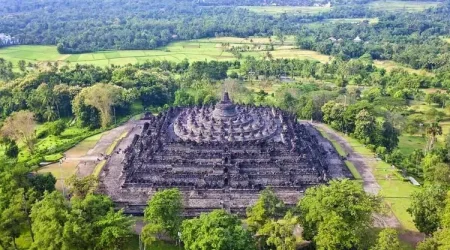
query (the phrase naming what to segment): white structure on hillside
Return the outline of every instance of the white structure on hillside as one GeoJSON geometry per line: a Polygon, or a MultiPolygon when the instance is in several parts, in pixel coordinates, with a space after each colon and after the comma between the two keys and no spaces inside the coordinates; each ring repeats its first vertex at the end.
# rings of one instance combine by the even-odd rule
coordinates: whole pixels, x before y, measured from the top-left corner
{"type": "Polygon", "coordinates": [[[9,35],[2,33],[0,33],[0,45],[9,45],[18,44],[18,43],[17,39],[14,38],[9,35]]]}

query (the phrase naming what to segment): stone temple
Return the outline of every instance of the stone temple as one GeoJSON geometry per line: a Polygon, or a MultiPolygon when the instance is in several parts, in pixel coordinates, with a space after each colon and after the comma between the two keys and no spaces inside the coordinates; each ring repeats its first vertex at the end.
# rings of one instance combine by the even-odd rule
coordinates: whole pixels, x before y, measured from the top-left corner
{"type": "Polygon", "coordinates": [[[215,209],[223,209],[243,215],[246,208],[255,202],[261,190],[269,186],[289,205],[295,205],[306,188],[325,183],[334,178],[351,178],[349,171],[330,143],[326,140],[308,123],[299,123],[294,115],[276,108],[245,105],[235,105],[225,92],[221,101],[214,106],[176,107],[156,116],[148,115],[135,125],[128,137],[119,144],[125,149],[115,152],[108,161],[100,178],[100,186],[102,191],[112,197],[114,201],[128,213],[140,214],[153,193],[159,190],[175,187],[184,193],[185,212],[187,216],[192,216],[215,209]]]}

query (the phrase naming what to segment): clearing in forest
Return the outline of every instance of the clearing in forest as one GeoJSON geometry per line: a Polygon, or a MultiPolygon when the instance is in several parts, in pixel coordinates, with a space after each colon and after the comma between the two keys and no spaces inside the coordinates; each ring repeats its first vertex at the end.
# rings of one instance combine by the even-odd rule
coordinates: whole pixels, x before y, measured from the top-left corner
{"type": "Polygon", "coordinates": [[[391,71],[394,69],[403,69],[407,71],[409,73],[413,73],[431,76],[434,75],[434,74],[425,70],[418,69],[414,69],[406,66],[404,66],[394,61],[390,60],[374,60],[374,65],[378,67],[386,69],[386,71],[390,72],[391,71]]]}
{"type": "MultiPolygon", "coordinates": [[[[58,53],[56,46],[24,45],[7,47],[0,49],[0,57],[12,62],[17,67],[18,60],[24,60],[27,62],[37,63],[45,66],[46,62],[58,62],[60,65],[89,64],[102,67],[113,65],[122,65],[140,63],[156,60],[165,60],[175,62],[180,62],[185,59],[191,61],[210,61],[215,60],[219,61],[236,60],[238,58],[229,51],[233,48],[243,48],[241,54],[243,58],[247,56],[252,56],[258,59],[266,58],[269,52],[273,59],[302,59],[315,60],[324,63],[331,61],[332,57],[315,51],[299,49],[295,47],[295,36],[286,36],[285,40],[283,45],[275,36],[271,37],[250,37],[246,38],[230,37],[223,37],[211,38],[174,42],[164,47],[152,50],[121,50],[103,51],[81,54],[71,54],[63,55],[58,53]],[[274,51],[268,51],[267,48],[271,43],[274,47],[274,51]]],[[[389,71],[395,68],[402,68],[411,73],[424,74],[433,74],[422,70],[415,70],[401,65],[392,61],[381,61],[375,60],[374,63],[377,67],[381,67],[389,71]]],[[[369,20],[370,23],[376,20],[369,20]]]]}
{"type": "Polygon", "coordinates": [[[385,0],[383,1],[375,1],[368,4],[369,9],[376,11],[385,11],[396,12],[400,11],[405,12],[405,11],[410,12],[417,12],[422,11],[426,9],[438,6],[441,2],[421,1],[401,1],[389,0],[385,0]]]}
{"type": "Polygon", "coordinates": [[[327,12],[329,11],[333,8],[329,6],[243,6],[240,8],[244,8],[249,10],[250,11],[260,14],[266,14],[276,16],[278,16],[284,13],[304,15],[305,14],[317,14],[323,12],[327,12]]]}
{"type": "Polygon", "coordinates": [[[12,62],[16,65],[19,60],[24,60],[28,62],[44,64],[48,62],[58,62],[62,64],[92,64],[97,66],[122,65],[138,63],[155,60],[165,60],[179,62],[185,59],[192,61],[216,60],[220,61],[235,60],[238,58],[229,51],[232,47],[246,47],[245,51],[241,53],[244,56],[250,55],[258,58],[262,58],[267,54],[266,47],[272,42],[274,46],[274,51],[269,51],[273,58],[292,58],[316,60],[323,62],[328,62],[330,57],[313,51],[298,49],[294,47],[295,39],[293,36],[287,36],[283,46],[275,37],[251,37],[247,38],[225,37],[175,42],[163,47],[153,50],[126,50],[102,51],[82,54],[62,55],[58,53],[55,46],[31,46],[27,45],[13,46],[0,49],[0,57],[12,62]]]}

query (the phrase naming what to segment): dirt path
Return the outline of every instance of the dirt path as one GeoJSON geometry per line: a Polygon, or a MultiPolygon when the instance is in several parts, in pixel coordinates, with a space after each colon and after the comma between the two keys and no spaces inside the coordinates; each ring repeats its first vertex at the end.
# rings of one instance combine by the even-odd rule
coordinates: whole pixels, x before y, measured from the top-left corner
{"type": "MultiPolygon", "coordinates": [[[[106,132],[101,137],[93,148],[88,151],[85,155],[81,157],[80,162],[77,167],[77,176],[84,177],[90,175],[94,171],[95,167],[100,161],[104,159],[103,155],[106,155],[106,152],[112,143],[124,133],[130,130],[133,125],[134,121],[131,120],[126,123],[120,126],[106,132]]],[[[75,157],[71,159],[76,159],[75,157]]],[[[68,160],[71,158],[67,158],[68,160]]]]}
{"type": "MultiPolygon", "coordinates": [[[[347,160],[353,163],[357,170],[360,174],[362,178],[364,190],[368,193],[375,194],[379,194],[381,188],[371,170],[370,166],[373,162],[374,165],[376,161],[375,157],[370,157],[362,155],[356,152],[344,138],[326,125],[319,123],[311,123],[312,125],[321,129],[333,140],[337,142],[348,154],[347,160]]],[[[383,228],[389,227],[390,228],[401,228],[401,224],[395,216],[391,213],[390,215],[386,215],[374,214],[374,222],[375,226],[383,228]]]]}

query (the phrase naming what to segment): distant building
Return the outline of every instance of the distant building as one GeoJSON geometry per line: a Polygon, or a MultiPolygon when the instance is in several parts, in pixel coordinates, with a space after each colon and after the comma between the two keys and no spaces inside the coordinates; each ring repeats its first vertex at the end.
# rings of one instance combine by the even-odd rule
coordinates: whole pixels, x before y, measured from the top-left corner
{"type": "Polygon", "coordinates": [[[362,40],[358,35],[353,41],[358,43],[361,42],[362,42],[362,40]]]}
{"type": "Polygon", "coordinates": [[[17,39],[14,38],[9,35],[2,33],[0,33],[0,45],[9,45],[18,44],[18,43],[17,39]]]}
{"type": "Polygon", "coordinates": [[[291,77],[285,76],[280,76],[280,81],[283,82],[289,83],[290,82],[295,82],[291,77]]]}

